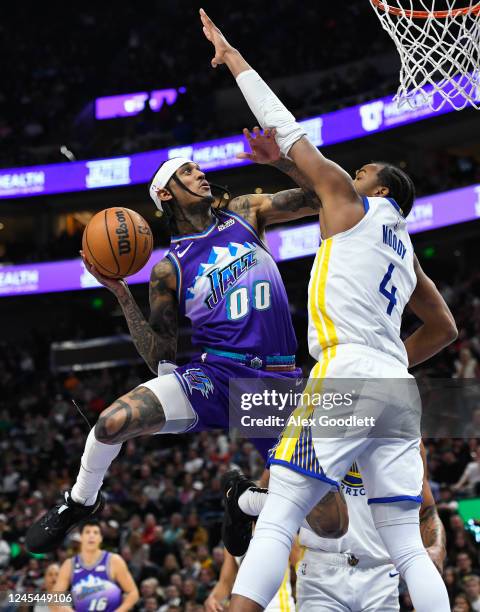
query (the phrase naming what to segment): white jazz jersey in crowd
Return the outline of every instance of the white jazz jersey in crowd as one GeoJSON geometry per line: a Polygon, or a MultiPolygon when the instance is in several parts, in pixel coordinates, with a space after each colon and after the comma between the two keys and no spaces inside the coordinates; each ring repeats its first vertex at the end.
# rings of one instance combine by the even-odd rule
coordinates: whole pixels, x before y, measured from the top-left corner
{"type": "Polygon", "coordinates": [[[316,610],[366,610],[399,611],[398,588],[399,576],[374,525],[361,475],[355,463],[340,483],[347,505],[350,519],[347,535],[338,539],[327,539],[318,537],[312,530],[301,527],[299,541],[306,549],[297,571],[297,604],[299,612],[308,612],[316,610]],[[355,556],[356,565],[348,563],[349,555],[355,556]]]}
{"type": "Polygon", "coordinates": [[[310,355],[319,362],[334,358],[337,345],[348,344],[364,345],[386,353],[407,365],[407,356],[400,334],[402,313],[416,285],[416,278],[413,261],[413,251],[405,220],[394,200],[381,197],[363,197],[366,215],[352,228],[323,241],[319,249],[312,269],[308,292],[309,326],[308,334],[310,355]]]}

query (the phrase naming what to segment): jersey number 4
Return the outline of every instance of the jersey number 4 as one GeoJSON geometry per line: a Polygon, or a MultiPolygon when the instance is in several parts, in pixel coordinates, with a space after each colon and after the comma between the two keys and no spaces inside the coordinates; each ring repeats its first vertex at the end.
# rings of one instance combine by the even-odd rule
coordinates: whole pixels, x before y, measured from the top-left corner
{"type": "Polygon", "coordinates": [[[397,303],[396,293],[398,288],[393,285],[391,286],[391,290],[387,289],[387,285],[391,280],[392,274],[395,268],[394,264],[390,262],[388,269],[381,282],[379,286],[379,290],[382,295],[386,297],[389,301],[387,308],[387,313],[390,317],[394,307],[397,303]]]}

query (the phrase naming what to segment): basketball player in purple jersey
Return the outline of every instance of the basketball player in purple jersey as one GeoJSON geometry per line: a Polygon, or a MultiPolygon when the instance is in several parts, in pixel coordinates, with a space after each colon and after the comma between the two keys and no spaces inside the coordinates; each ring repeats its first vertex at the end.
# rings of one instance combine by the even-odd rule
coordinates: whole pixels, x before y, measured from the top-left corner
{"type": "MultiPolygon", "coordinates": [[[[232,199],[227,210],[213,208],[214,199],[204,173],[196,163],[186,158],[173,158],[162,164],[151,181],[150,194],[156,205],[167,216],[172,234],[169,252],[152,270],[150,284],[150,318],[147,322],[124,281],[106,279],[85,262],[92,274],[115,294],[123,310],[136,348],[156,376],[117,400],[101,414],[94,429],[89,434],[76,483],[61,502],[30,527],[26,539],[29,550],[38,553],[54,550],[77,523],[99,511],[103,502],[100,490],[105,473],[127,439],[146,434],[193,432],[213,428],[228,428],[228,386],[230,378],[258,377],[279,380],[296,380],[302,373],[295,365],[296,340],[290,316],[287,295],[278,269],[264,242],[264,230],[267,225],[318,214],[320,204],[293,165],[285,169],[301,187],[280,192],[274,195],[246,195],[232,199]],[[178,311],[190,318],[192,325],[192,343],[199,353],[188,365],[176,367],[174,363],[176,352],[178,311]]],[[[264,438],[256,441],[264,455],[273,441],[264,438]]]]}
{"type": "Polygon", "coordinates": [[[54,588],[55,592],[71,592],[73,603],[71,608],[62,606],[64,612],[70,608],[78,612],[125,612],[133,608],[139,597],[139,592],[125,562],[120,555],[101,550],[102,536],[100,526],[97,521],[92,520],[84,523],[81,529],[81,540],[80,553],[66,560],[62,565],[54,588]]]}

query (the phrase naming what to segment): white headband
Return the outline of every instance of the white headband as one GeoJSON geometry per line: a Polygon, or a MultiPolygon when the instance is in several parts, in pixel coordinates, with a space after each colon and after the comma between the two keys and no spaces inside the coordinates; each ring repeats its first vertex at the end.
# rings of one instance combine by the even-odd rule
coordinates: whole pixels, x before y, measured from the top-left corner
{"type": "Polygon", "coordinates": [[[158,209],[163,211],[162,202],[158,195],[158,190],[165,188],[168,182],[176,171],[182,166],[188,163],[194,163],[193,161],[187,158],[179,157],[170,159],[162,164],[152,180],[149,190],[150,195],[158,209]]]}

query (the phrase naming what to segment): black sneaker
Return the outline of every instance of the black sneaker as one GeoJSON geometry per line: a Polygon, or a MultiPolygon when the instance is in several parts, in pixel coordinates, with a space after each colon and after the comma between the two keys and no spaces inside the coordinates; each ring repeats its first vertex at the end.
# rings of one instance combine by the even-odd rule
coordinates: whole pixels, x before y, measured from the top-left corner
{"type": "Polygon", "coordinates": [[[257,491],[267,492],[267,489],[258,488],[254,482],[248,479],[237,470],[232,470],[224,474],[221,480],[224,498],[225,513],[222,525],[222,537],[225,547],[230,554],[237,557],[243,556],[247,551],[252,535],[252,529],[257,517],[246,514],[240,508],[238,504],[238,500],[241,494],[250,488],[257,491]]]}
{"type": "Polygon", "coordinates": [[[74,527],[84,520],[101,512],[104,505],[104,498],[99,491],[96,501],[93,505],[87,506],[74,502],[68,490],[64,496],[64,500],[49,511],[37,521],[28,528],[25,541],[27,549],[33,553],[44,553],[51,552],[61,545],[67,533],[71,531],[74,527]]]}

